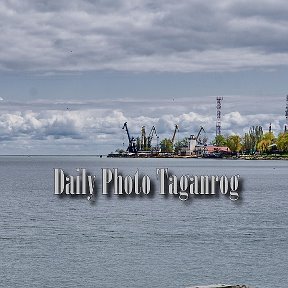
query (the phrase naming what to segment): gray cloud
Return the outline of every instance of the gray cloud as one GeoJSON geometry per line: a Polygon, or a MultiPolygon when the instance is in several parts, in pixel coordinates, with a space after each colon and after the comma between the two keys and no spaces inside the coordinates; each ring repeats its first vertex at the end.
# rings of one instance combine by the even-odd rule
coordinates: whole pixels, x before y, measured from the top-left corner
{"type": "Polygon", "coordinates": [[[178,71],[182,72],[199,71],[231,71],[254,68],[265,68],[288,65],[288,36],[287,23],[288,2],[281,0],[234,1],[230,0],[214,1],[204,1],[196,0],[176,2],[171,0],[165,1],[152,1],[144,0],[130,1],[126,0],[118,1],[90,1],[86,0],[70,1],[33,1],[7,0],[0,3],[0,69],[16,71],[76,71],[110,69],[126,71],[178,71]]]}

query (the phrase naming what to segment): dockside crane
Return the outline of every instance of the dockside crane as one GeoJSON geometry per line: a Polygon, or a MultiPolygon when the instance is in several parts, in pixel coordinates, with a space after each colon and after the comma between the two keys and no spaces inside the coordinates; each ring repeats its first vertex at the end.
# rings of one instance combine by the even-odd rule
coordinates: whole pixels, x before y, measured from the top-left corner
{"type": "Polygon", "coordinates": [[[202,144],[203,146],[204,142],[203,144],[204,141],[200,139],[200,136],[203,130],[204,133],[206,133],[203,127],[201,126],[199,131],[196,137],[197,144],[202,144]]]}
{"type": "Polygon", "coordinates": [[[152,142],[154,135],[157,137],[157,151],[158,149],[158,145],[159,135],[158,137],[157,132],[155,126],[152,126],[152,127],[147,139],[148,141],[147,140],[148,144],[147,142],[148,149],[151,149],[152,145],[152,142]]]}
{"type": "Polygon", "coordinates": [[[133,153],[137,153],[136,142],[135,138],[130,136],[130,134],[128,128],[127,122],[125,122],[122,128],[123,129],[125,129],[128,137],[129,144],[127,150],[128,152],[133,153]]]}
{"type": "Polygon", "coordinates": [[[175,127],[173,135],[171,139],[171,141],[174,147],[175,137],[178,130],[179,132],[179,127],[176,123],[175,126],[175,127]]]}

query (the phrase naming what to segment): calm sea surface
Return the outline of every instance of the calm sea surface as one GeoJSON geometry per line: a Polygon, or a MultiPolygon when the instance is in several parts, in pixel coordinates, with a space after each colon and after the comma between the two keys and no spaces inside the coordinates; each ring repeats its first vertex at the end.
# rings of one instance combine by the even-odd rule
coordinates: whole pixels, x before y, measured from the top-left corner
{"type": "Polygon", "coordinates": [[[220,283],[239,283],[261,288],[287,288],[288,254],[288,182],[288,161],[262,161],[195,159],[113,159],[90,157],[5,157],[1,156],[0,161],[0,287],[182,287],[220,283]],[[165,197],[159,194],[159,184],[156,178],[156,168],[165,167],[180,177],[182,174],[197,175],[240,175],[242,181],[241,185],[240,200],[233,202],[227,196],[211,197],[195,196],[184,202],[173,196],[165,197]],[[118,168],[123,175],[133,175],[138,168],[140,173],[150,175],[155,192],[153,197],[122,197],[101,195],[101,168],[118,168]],[[94,204],[84,198],[65,196],[61,198],[54,194],[53,168],[61,168],[68,174],[77,175],[76,168],[85,168],[96,177],[98,195],[94,204]]]}

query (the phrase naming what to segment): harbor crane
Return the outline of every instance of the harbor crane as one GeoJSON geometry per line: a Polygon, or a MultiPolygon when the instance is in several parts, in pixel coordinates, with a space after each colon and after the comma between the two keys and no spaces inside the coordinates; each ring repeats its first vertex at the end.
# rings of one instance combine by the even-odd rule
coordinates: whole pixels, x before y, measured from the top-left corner
{"type": "Polygon", "coordinates": [[[203,130],[204,133],[206,133],[203,127],[201,126],[199,131],[196,137],[197,144],[205,144],[202,142],[207,142],[205,141],[203,140],[205,139],[201,139],[200,136],[203,130]]]}
{"type": "Polygon", "coordinates": [[[136,142],[135,138],[130,136],[130,134],[128,128],[127,122],[125,122],[122,128],[123,129],[125,129],[128,137],[129,144],[127,150],[128,152],[133,153],[137,153],[136,142]]]}
{"type": "Polygon", "coordinates": [[[175,126],[175,127],[173,135],[171,141],[174,147],[175,137],[178,130],[179,132],[179,127],[176,123],[175,126]]]}
{"type": "Polygon", "coordinates": [[[148,149],[151,149],[152,145],[152,142],[154,135],[157,137],[157,150],[158,148],[158,143],[159,135],[158,137],[157,132],[155,126],[152,126],[152,127],[147,139],[148,141],[147,140],[148,144],[147,142],[148,149]]]}

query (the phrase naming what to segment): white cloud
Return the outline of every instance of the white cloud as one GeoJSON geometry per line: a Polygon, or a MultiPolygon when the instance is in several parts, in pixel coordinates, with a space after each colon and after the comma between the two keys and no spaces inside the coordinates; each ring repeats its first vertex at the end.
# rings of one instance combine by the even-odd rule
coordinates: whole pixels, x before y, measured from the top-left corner
{"type": "MultiPolygon", "coordinates": [[[[50,104],[50,109],[47,100],[41,104],[37,101],[29,104],[30,109],[25,110],[21,105],[13,111],[2,108],[0,119],[0,142],[2,154],[6,152],[27,154],[28,149],[32,153],[42,152],[63,154],[67,151],[72,154],[77,153],[82,149],[87,154],[108,153],[120,147],[127,147],[127,137],[125,132],[122,128],[124,122],[128,122],[128,126],[132,136],[136,137],[140,136],[141,127],[145,126],[147,135],[154,124],[161,139],[172,136],[175,124],[179,124],[179,134],[178,139],[197,133],[202,125],[211,141],[215,135],[215,113],[211,114],[211,107],[197,112],[181,111],[170,109],[164,115],[162,107],[146,114],[142,106],[136,100],[133,107],[133,113],[129,112],[131,107],[127,110],[121,108],[126,107],[127,101],[122,106],[117,102],[118,108],[98,108],[99,103],[88,102],[89,109],[84,101],[82,106],[77,103],[70,103],[70,109],[63,108],[55,109],[54,105],[50,104]]],[[[222,116],[222,135],[234,133],[242,135],[253,125],[261,125],[267,132],[270,121],[276,136],[283,128],[286,117],[273,114],[244,114],[238,111],[224,112],[222,116]]]]}

